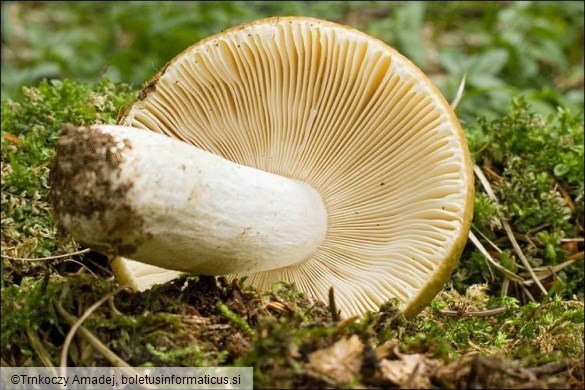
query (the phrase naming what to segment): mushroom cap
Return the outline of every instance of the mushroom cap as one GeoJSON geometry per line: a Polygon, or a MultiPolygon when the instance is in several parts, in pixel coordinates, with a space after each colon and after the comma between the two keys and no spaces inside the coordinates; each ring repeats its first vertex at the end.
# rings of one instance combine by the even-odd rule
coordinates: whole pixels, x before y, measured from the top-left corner
{"type": "MultiPolygon", "coordinates": [[[[261,289],[269,289],[274,281],[287,280],[314,297],[327,301],[329,287],[334,286],[337,305],[345,316],[376,309],[389,298],[399,298],[404,315],[411,316],[419,312],[440,290],[456,265],[467,238],[472,219],[473,187],[472,164],[462,129],[452,109],[432,83],[412,62],[384,43],[356,30],[327,21],[303,17],[283,17],[266,19],[236,27],[208,38],[190,47],[169,62],[144,88],[136,101],[121,113],[118,124],[147,129],[174,137],[237,163],[306,182],[322,194],[328,213],[328,232],[325,240],[314,254],[301,264],[263,272],[244,274],[250,283],[261,289]]],[[[178,274],[118,257],[115,273],[121,282],[142,289],[153,283],[153,273],[162,272],[167,280],[178,274]],[[149,281],[138,283],[141,266],[148,267],[149,281]]]]}

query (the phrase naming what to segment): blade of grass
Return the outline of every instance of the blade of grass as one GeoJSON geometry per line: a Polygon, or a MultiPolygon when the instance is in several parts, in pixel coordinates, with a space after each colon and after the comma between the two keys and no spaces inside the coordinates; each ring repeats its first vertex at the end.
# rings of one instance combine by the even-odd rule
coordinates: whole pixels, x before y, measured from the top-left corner
{"type": "Polygon", "coordinates": [[[460,102],[461,98],[462,98],[465,87],[466,81],[466,73],[465,73],[462,78],[460,83],[455,97],[452,103],[451,104],[452,109],[455,110],[460,102]]]}
{"type": "MultiPolygon", "coordinates": [[[[79,319],[76,318],[65,310],[62,306],[60,300],[57,305],[57,309],[61,315],[65,318],[68,323],[70,323],[71,327],[65,339],[61,353],[60,362],[60,371],[62,376],[66,376],[67,358],[70,344],[74,336],[85,320],[97,309],[112,296],[113,296],[123,289],[119,288],[113,292],[106,295],[89,307],[79,319]]],[[[110,356],[114,359],[109,361],[116,366],[125,366],[129,367],[129,365],[120,358],[116,356],[110,356]]],[[[103,353],[106,350],[102,350],[101,346],[97,347],[90,340],[90,344],[103,353]]],[[[112,353],[111,350],[107,349],[107,353],[112,353]]],[[[87,336],[84,332],[80,332],[87,336]]],[[[91,339],[89,336],[85,338],[91,339]]],[[[104,348],[106,346],[102,344],[104,348]]]]}
{"type": "MultiPolygon", "coordinates": [[[[68,340],[72,339],[73,335],[77,332],[94,348],[108,360],[112,366],[121,368],[130,375],[143,376],[136,371],[126,362],[120,357],[112,351],[85,327],[81,325],[89,316],[94,311],[102,304],[124,288],[120,288],[105,296],[94,304],[79,318],[71,314],[64,309],[61,301],[68,291],[68,288],[65,288],[62,293],[61,299],[56,302],[55,306],[60,315],[72,326],[67,336],[68,340]]],[[[69,342],[64,344],[61,358],[60,375],[66,375],[66,358],[69,342]]],[[[156,387],[151,385],[142,385],[148,389],[156,389],[156,387]]]]}
{"type": "Polygon", "coordinates": [[[39,340],[38,336],[34,331],[31,326],[26,326],[25,328],[30,344],[45,367],[51,368],[54,375],[57,375],[53,365],[49,354],[43,346],[42,342],[39,340]]]}
{"type": "Polygon", "coordinates": [[[57,259],[71,256],[78,255],[90,252],[89,248],[70,253],[64,254],[45,257],[39,258],[26,258],[14,257],[2,254],[0,256],[7,259],[15,261],[45,261],[57,259]]]}
{"type": "Polygon", "coordinates": [[[508,278],[515,281],[521,283],[525,280],[519,276],[520,275],[515,274],[498,263],[489,253],[481,243],[477,237],[471,231],[469,234],[469,238],[476,247],[484,256],[488,261],[508,278]]]}

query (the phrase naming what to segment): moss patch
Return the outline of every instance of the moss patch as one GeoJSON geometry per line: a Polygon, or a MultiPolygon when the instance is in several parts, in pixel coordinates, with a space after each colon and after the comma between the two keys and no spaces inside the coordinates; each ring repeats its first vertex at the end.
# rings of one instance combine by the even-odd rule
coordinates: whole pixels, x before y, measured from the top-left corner
{"type": "MultiPolygon", "coordinates": [[[[309,299],[289,284],[276,284],[272,292],[261,294],[238,280],[229,282],[222,278],[204,277],[184,277],[141,293],[120,292],[90,316],[83,325],[116,355],[133,366],[211,366],[220,365],[253,366],[255,387],[301,388],[332,387],[424,387],[515,386],[528,382],[537,387],[583,385],[583,302],[556,300],[550,303],[519,306],[513,298],[503,302],[490,298],[479,288],[471,289],[464,297],[455,292],[444,292],[417,318],[405,321],[391,301],[378,312],[369,314],[363,318],[334,321],[326,305],[309,299]],[[492,315],[476,314],[491,311],[493,306],[506,308],[492,315]],[[472,308],[475,315],[466,315],[472,308]]],[[[85,275],[64,278],[55,275],[45,279],[26,278],[20,286],[13,285],[3,290],[2,362],[11,366],[43,365],[42,356],[47,356],[50,364],[59,365],[58,357],[70,325],[58,307],[77,318],[94,302],[117,288],[115,283],[85,275]]],[[[109,366],[113,363],[97,351],[87,337],[78,334],[69,350],[69,365],[109,366]]]]}

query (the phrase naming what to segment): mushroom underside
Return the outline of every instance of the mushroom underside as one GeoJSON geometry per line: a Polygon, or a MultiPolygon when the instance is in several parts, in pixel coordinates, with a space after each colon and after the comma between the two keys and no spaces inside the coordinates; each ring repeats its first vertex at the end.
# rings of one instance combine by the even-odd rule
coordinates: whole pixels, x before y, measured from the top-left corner
{"type": "MultiPolygon", "coordinates": [[[[310,18],[274,18],[245,25],[211,37],[191,47],[171,61],[148,85],[138,98],[120,117],[119,124],[164,134],[237,164],[308,185],[318,193],[326,210],[326,231],[315,249],[301,255],[304,260],[283,266],[276,257],[271,260],[274,266],[253,273],[242,266],[234,267],[229,274],[233,276],[247,276],[250,283],[261,289],[269,289],[276,280],[288,280],[315,297],[326,301],[329,288],[335,286],[337,304],[345,315],[352,315],[375,309],[390,298],[398,298],[406,315],[416,313],[437,293],[454,268],[465,242],[471,224],[473,185],[470,157],[461,128],[451,108],[425,75],[410,61],[380,41],[346,27],[310,18]]],[[[149,287],[158,268],[148,267],[148,282],[139,283],[141,263],[119,258],[115,269],[119,279],[139,288],[149,287]]],[[[166,268],[184,270],[185,265],[174,263],[172,256],[164,260],[166,268]]],[[[314,227],[308,216],[298,234],[314,227]]],[[[199,257],[179,260],[199,262],[199,257]]],[[[160,269],[169,278],[176,275],[160,269]]],[[[238,200],[226,198],[227,204],[238,200]]]]}

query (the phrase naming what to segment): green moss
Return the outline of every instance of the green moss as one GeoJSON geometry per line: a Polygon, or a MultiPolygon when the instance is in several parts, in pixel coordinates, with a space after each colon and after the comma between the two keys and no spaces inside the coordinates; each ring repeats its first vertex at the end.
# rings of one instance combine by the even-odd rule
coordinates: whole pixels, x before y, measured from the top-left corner
{"type": "MultiPolygon", "coordinates": [[[[476,181],[475,211],[473,225],[481,234],[481,240],[500,264],[514,273],[522,273],[526,278],[526,271],[518,267],[517,256],[502,225],[503,221],[509,222],[523,253],[534,268],[558,265],[569,260],[582,258],[583,245],[577,239],[583,235],[583,186],[584,174],[583,153],[584,143],[583,114],[574,114],[563,108],[559,108],[556,113],[546,117],[536,114],[521,96],[514,99],[507,114],[492,121],[480,119],[477,125],[468,129],[470,145],[475,161],[484,172],[498,200],[493,200],[487,194],[480,180],[476,181]]],[[[499,291],[503,278],[501,274],[494,272],[480,253],[472,247],[468,247],[454,276],[454,282],[460,292],[473,283],[490,282],[493,294],[499,291]]],[[[574,294],[583,297],[583,272],[582,267],[578,261],[549,275],[543,282],[552,292],[569,298],[574,294]]],[[[522,289],[517,288],[515,293],[518,298],[527,299],[522,289]]],[[[538,297],[539,291],[531,291],[538,297]]]]}
{"type": "Polygon", "coordinates": [[[477,125],[469,130],[472,150],[476,161],[490,166],[502,176],[502,184],[499,189],[507,219],[516,218],[515,224],[522,232],[545,221],[551,222],[555,230],[567,230],[572,228],[565,221],[571,217],[571,212],[557,187],[561,185],[577,207],[572,216],[576,220],[583,222],[583,211],[579,201],[583,199],[584,155],[583,113],[574,114],[563,108],[558,108],[557,114],[544,117],[533,112],[524,99],[520,97],[514,99],[508,114],[492,121],[480,120],[477,125]]]}
{"type": "Polygon", "coordinates": [[[406,349],[411,351],[423,351],[452,360],[470,352],[479,352],[485,354],[500,353],[509,358],[518,360],[525,365],[535,365],[567,358],[579,359],[584,352],[583,339],[583,303],[576,301],[562,301],[558,296],[547,304],[532,303],[521,307],[514,298],[491,298],[483,293],[483,304],[472,298],[473,294],[462,296],[454,291],[449,293],[443,292],[421,316],[412,320],[412,325],[404,335],[402,341],[406,349]],[[470,311],[481,312],[495,308],[508,308],[505,312],[493,315],[483,316],[447,315],[445,311],[466,313],[470,311]]]}
{"type": "MultiPolygon", "coordinates": [[[[483,192],[478,192],[475,197],[474,202],[474,215],[473,219],[475,227],[481,231],[486,233],[490,238],[494,239],[496,236],[494,233],[495,230],[501,229],[501,219],[503,215],[501,206],[493,200],[486,194],[483,192]]],[[[480,188],[480,182],[475,185],[480,188]]]]}
{"type": "MultiPolygon", "coordinates": [[[[39,335],[38,339],[42,341],[44,347],[51,357],[52,364],[58,365],[59,347],[62,343],[69,328],[65,321],[56,313],[54,302],[61,301],[66,310],[72,310],[74,299],[70,294],[62,295],[63,291],[73,281],[54,275],[46,278],[24,278],[19,285],[12,285],[2,289],[2,320],[1,324],[2,350],[3,359],[14,366],[25,365],[42,366],[38,352],[34,350],[34,343],[26,332],[30,330],[39,335]]],[[[78,299],[82,297],[89,291],[99,296],[104,295],[114,289],[115,285],[111,282],[83,277],[74,284],[78,299]],[[87,282],[91,282],[91,290],[87,288],[87,282]],[[75,287],[79,287],[78,291],[75,287]]]]}
{"type": "MultiPolygon", "coordinates": [[[[211,366],[205,357],[205,353],[202,352],[200,345],[190,345],[183,348],[175,349],[170,349],[170,351],[161,351],[151,344],[146,344],[146,349],[155,357],[161,361],[173,364],[182,359],[187,366],[200,367],[211,366]],[[184,356],[190,356],[185,361],[184,356]]],[[[217,359],[215,364],[222,364],[222,359],[217,359]]]]}
{"type": "Polygon", "coordinates": [[[310,353],[330,345],[340,337],[336,327],[331,324],[321,324],[299,321],[299,317],[277,319],[268,317],[258,321],[257,330],[259,337],[248,354],[237,361],[238,366],[254,366],[254,382],[256,387],[263,388],[296,388],[302,385],[306,386],[307,379],[304,374],[303,366],[310,353]]]}
{"type": "Polygon", "coordinates": [[[95,123],[114,123],[118,108],[135,95],[130,87],[123,84],[114,84],[105,79],[95,85],[89,85],[77,83],[70,80],[61,81],[55,80],[42,82],[36,87],[24,87],[19,101],[7,99],[2,101],[1,109],[2,141],[2,211],[3,215],[2,242],[3,251],[10,247],[9,254],[18,257],[40,257],[53,255],[74,250],[70,239],[58,240],[48,205],[48,174],[58,133],[63,124],[89,125],[95,123]]]}
{"type": "Polygon", "coordinates": [[[525,233],[529,230],[550,223],[552,231],[572,235],[576,234],[576,227],[569,221],[571,217],[571,211],[559,192],[555,188],[554,183],[549,173],[538,169],[536,165],[532,165],[526,160],[519,157],[513,157],[508,160],[508,164],[503,172],[503,180],[499,190],[505,216],[512,224],[519,233],[525,233]]]}
{"type": "Polygon", "coordinates": [[[507,114],[493,121],[479,120],[475,132],[479,132],[488,137],[482,143],[472,142],[472,148],[477,160],[490,159],[494,164],[509,165],[511,159],[519,157],[535,167],[536,171],[547,172],[557,179],[573,184],[582,182],[584,173],[582,160],[584,147],[583,122],[582,114],[574,114],[563,108],[559,108],[556,114],[546,117],[536,114],[522,97],[513,100],[510,108],[507,114]]]}
{"type": "Polygon", "coordinates": [[[226,306],[223,302],[219,301],[217,304],[218,309],[224,317],[231,321],[239,326],[254,339],[257,339],[257,334],[243,318],[235,313],[226,306]]]}
{"type": "MultiPolygon", "coordinates": [[[[389,301],[377,312],[343,323],[332,322],[330,314],[322,303],[311,301],[291,284],[284,284],[288,296],[296,299],[287,300],[273,293],[260,294],[250,289],[241,290],[238,284],[226,284],[219,279],[183,278],[144,293],[119,292],[110,303],[99,308],[82,324],[113,352],[133,366],[211,366],[222,365],[253,366],[255,387],[308,388],[331,386],[387,386],[392,383],[380,377],[379,361],[400,359],[398,354],[421,354],[447,365],[470,354],[499,355],[517,361],[527,367],[571,359],[581,359],[583,352],[583,303],[575,301],[564,301],[557,297],[545,304],[534,303],[522,306],[513,298],[490,298],[485,292],[485,286],[474,286],[463,296],[454,291],[441,293],[420,316],[407,321],[396,309],[396,302],[389,301]],[[360,355],[362,367],[350,382],[338,383],[307,370],[310,355],[329,347],[356,334],[364,348],[360,355]],[[222,309],[216,310],[217,299],[221,299],[232,314],[246,321],[258,338],[252,339],[239,323],[226,319],[222,309]],[[508,310],[487,316],[466,316],[469,311],[479,312],[501,307],[508,310]],[[202,301],[192,298],[206,296],[202,301]]],[[[93,303],[117,287],[113,282],[82,275],[68,278],[25,279],[22,284],[3,289],[2,360],[11,365],[39,365],[38,341],[55,366],[66,334],[70,327],[55,309],[55,303],[61,302],[65,310],[78,317],[93,303]]],[[[70,365],[110,365],[104,357],[92,351],[84,337],[78,335],[69,349],[70,365]]],[[[337,350],[341,357],[345,351],[337,350]]]]}

